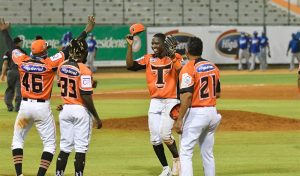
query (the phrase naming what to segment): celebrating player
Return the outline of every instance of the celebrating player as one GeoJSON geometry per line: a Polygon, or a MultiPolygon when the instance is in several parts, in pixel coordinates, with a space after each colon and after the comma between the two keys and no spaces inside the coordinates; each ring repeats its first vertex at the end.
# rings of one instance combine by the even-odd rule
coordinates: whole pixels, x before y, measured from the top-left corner
{"type": "Polygon", "coordinates": [[[61,89],[61,94],[64,104],[63,108],[59,115],[61,136],[60,147],[61,150],[56,163],[56,176],[63,176],[67,163],[69,155],[74,147],[76,152],[74,165],[75,167],[75,175],[82,176],[84,170],[86,153],[88,149],[91,133],[92,114],[97,122],[97,127],[98,129],[102,127],[102,123],[94,106],[92,98],[92,71],[84,64],[88,53],[86,41],[74,39],[70,43],[70,56],[68,60],[58,67],[59,85],[61,89]]]}
{"type": "Polygon", "coordinates": [[[190,61],[183,67],[180,73],[180,98],[181,104],[178,118],[174,126],[177,132],[182,135],[180,146],[180,151],[181,169],[180,176],[192,176],[193,174],[192,162],[193,150],[196,143],[200,144],[199,145],[202,157],[205,176],[215,176],[215,166],[213,153],[214,137],[214,133],[220,122],[221,116],[217,112],[215,105],[216,105],[216,100],[220,95],[219,69],[214,64],[201,58],[203,47],[202,40],[196,37],[189,38],[187,45],[186,54],[190,61]],[[184,122],[183,121],[185,114],[187,115],[184,122]]]}
{"type": "Polygon", "coordinates": [[[181,55],[175,53],[176,49],[172,43],[175,41],[173,37],[166,37],[162,32],[154,35],[152,42],[152,48],[154,52],[153,54],[147,54],[133,62],[132,50],[133,40],[129,34],[126,39],[128,44],[126,59],[126,62],[128,70],[137,71],[137,70],[146,69],[146,76],[148,88],[151,98],[150,107],[148,113],[148,121],[150,132],[150,139],[154,150],[163,168],[161,176],[169,176],[173,171],[173,175],[178,175],[179,171],[179,165],[180,165],[178,153],[175,141],[171,133],[174,122],[175,121],[170,118],[169,113],[172,107],[180,101],[177,98],[177,90],[178,70],[181,69],[181,63],[182,59],[181,55]],[[167,145],[173,156],[173,167],[172,172],[168,165],[164,151],[163,142],[167,145]]]}
{"type": "MultiPolygon", "coordinates": [[[[45,40],[34,40],[31,45],[31,55],[27,56],[18,49],[12,50],[12,58],[15,64],[17,64],[20,75],[22,98],[21,106],[17,116],[14,128],[14,133],[12,145],[12,152],[17,176],[23,175],[22,172],[23,148],[24,144],[24,140],[33,123],[35,124],[40,136],[43,141],[44,149],[41,158],[40,166],[38,171],[37,176],[44,176],[53,158],[56,146],[55,139],[55,124],[49,101],[51,93],[55,72],[59,64],[63,62],[69,56],[68,47],[64,50],[51,57],[48,57],[47,44],[45,40]]],[[[0,28],[4,36],[7,46],[10,47],[12,41],[7,30],[10,24],[5,23],[4,19],[0,19],[0,28]]],[[[94,25],[94,17],[89,17],[88,23],[85,29],[81,34],[79,38],[86,39],[87,33],[91,31],[94,25]]]]}

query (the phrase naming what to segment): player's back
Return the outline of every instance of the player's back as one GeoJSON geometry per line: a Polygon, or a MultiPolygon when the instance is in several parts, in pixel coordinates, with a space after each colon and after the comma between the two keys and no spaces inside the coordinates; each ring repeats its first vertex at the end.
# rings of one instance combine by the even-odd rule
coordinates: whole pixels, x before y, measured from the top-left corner
{"type": "Polygon", "coordinates": [[[91,77],[91,73],[92,74],[90,70],[85,64],[81,63],[77,63],[76,61],[72,60],[67,60],[59,66],[58,71],[59,78],[58,83],[61,90],[61,96],[63,100],[64,104],[76,104],[83,105],[83,101],[81,95],[85,93],[90,94],[92,93],[91,77]]]}
{"type": "Polygon", "coordinates": [[[217,87],[219,83],[219,69],[212,63],[208,61],[202,59],[198,59],[188,63],[186,69],[190,69],[193,70],[194,74],[194,90],[192,102],[192,107],[196,107],[215,106],[216,104],[216,98],[217,87]]]}
{"type": "Polygon", "coordinates": [[[32,58],[22,53],[20,50],[16,49],[17,50],[13,50],[12,55],[13,61],[18,65],[18,69],[20,74],[21,87],[21,91],[23,99],[27,98],[39,100],[46,100],[50,99],[52,90],[53,82],[55,74],[56,69],[58,64],[63,61],[64,57],[63,54],[59,53],[52,57],[44,59],[38,60],[32,58]]]}

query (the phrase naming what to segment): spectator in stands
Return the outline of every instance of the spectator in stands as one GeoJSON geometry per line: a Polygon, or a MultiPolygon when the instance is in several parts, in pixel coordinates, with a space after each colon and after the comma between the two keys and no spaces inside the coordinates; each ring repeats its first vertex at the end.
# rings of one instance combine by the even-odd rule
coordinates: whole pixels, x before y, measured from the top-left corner
{"type": "Polygon", "coordinates": [[[250,45],[248,36],[246,36],[245,32],[241,32],[240,37],[238,41],[238,49],[239,47],[237,58],[238,56],[239,61],[238,68],[238,70],[243,70],[243,59],[245,59],[246,67],[248,70],[249,68],[249,58],[250,56],[249,51],[249,47],[250,45]]]}
{"type": "Polygon", "coordinates": [[[251,54],[250,62],[250,69],[248,70],[253,71],[255,68],[255,63],[257,58],[261,63],[260,54],[260,38],[258,37],[258,33],[259,32],[255,31],[253,32],[253,36],[250,41],[250,56],[251,54]]]}
{"type": "Polygon", "coordinates": [[[290,70],[291,72],[294,68],[295,64],[294,65],[295,57],[298,61],[299,64],[300,62],[300,42],[296,34],[294,32],[292,35],[292,38],[289,43],[286,55],[288,56],[289,51],[290,49],[292,54],[291,59],[290,66],[290,70]]]}
{"type": "Polygon", "coordinates": [[[88,46],[88,50],[87,63],[88,67],[90,68],[92,72],[96,72],[97,68],[94,65],[94,61],[96,57],[97,47],[97,43],[95,39],[94,40],[94,36],[91,32],[90,34],[89,32],[88,37],[86,41],[88,46]]]}
{"type": "Polygon", "coordinates": [[[265,33],[266,32],[262,32],[262,34],[260,38],[260,70],[263,71],[267,69],[267,54],[268,52],[268,57],[271,57],[269,43],[268,39],[269,40],[265,33]]]}

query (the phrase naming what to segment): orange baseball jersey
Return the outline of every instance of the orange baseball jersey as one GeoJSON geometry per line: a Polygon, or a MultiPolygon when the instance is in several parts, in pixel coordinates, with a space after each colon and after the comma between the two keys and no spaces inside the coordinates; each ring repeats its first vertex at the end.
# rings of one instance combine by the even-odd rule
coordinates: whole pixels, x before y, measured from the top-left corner
{"type": "Polygon", "coordinates": [[[216,106],[216,93],[220,93],[221,89],[220,88],[219,73],[219,69],[212,63],[206,60],[201,58],[188,62],[182,69],[180,73],[180,93],[190,92],[193,93],[192,103],[191,106],[195,107],[216,106]]]}
{"type": "MultiPolygon", "coordinates": [[[[154,98],[177,98],[177,93],[178,73],[173,65],[172,59],[166,56],[167,57],[161,58],[155,57],[154,54],[148,54],[134,61],[134,66],[129,70],[135,70],[135,71],[143,69],[146,69],[146,77],[148,89],[151,97],[154,98]]],[[[176,52],[175,56],[181,63],[183,60],[182,56],[176,52]]]]}
{"type": "Polygon", "coordinates": [[[50,57],[45,59],[37,60],[31,58],[19,50],[16,49],[12,51],[12,58],[15,64],[17,64],[20,75],[21,87],[21,93],[23,98],[37,99],[46,100],[50,99],[52,90],[53,82],[56,70],[59,64],[63,62],[65,57],[62,51],[50,57]]]}
{"type": "Polygon", "coordinates": [[[59,80],[58,82],[61,89],[61,96],[63,100],[64,104],[75,104],[84,105],[83,102],[81,95],[86,94],[90,95],[93,93],[92,82],[92,73],[88,67],[85,64],[81,63],[77,63],[76,61],[72,60],[67,60],[67,61],[61,64],[58,69],[59,80]]]}

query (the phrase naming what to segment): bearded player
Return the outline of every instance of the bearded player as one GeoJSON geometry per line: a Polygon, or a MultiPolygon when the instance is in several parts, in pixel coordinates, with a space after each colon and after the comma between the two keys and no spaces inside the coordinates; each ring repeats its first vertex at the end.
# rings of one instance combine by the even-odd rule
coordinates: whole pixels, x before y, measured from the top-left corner
{"type": "Polygon", "coordinates": [[[146,76],[147,84],[151,99],[148,115],[148,122],[150,133],[150,139],[154,150],[163,168],[163,170],[160,176],[178,175],[180,166],[179,157],[175,141],[171,133],[174,121],[170,118],[169,113],[172,107],[180,101],[177,98],[177,87],[178,73],[181,68],[182,55],[175,53],[176,49],[175,47],[168,48],[166,44],[171,41],[175,41],[173,37],[166,38],[165,34],[159,33],[154,35],[151,45],[154,52],[153,54],[147,54],[133,62],[132,48],[133,40],[129,34],[126,39],[128,44],[126,59],[127,69],[133,71],[145,69],[146,71],[146,76]],[[172,172],[168,165],[164,150],[163,143],[166,144],[173,156],[173,167],[172,172]]]}
{"type": "MultiPolygon", "coordinates": [[[[56,146],[55,142],[56,138],[55,122],[53,116],[50,105],[50,100],[55,73],[59,65],[69,56],[68,47],[63,51],[58,53],[53,56],[49,57],[47,50],[48,46],[45,40],[34,40],[31,45],[31,55],[27,56],[18,49],[12,50],[12,58],[15,64],[17,64],[20,75],[22,100],[20,108],[16,120],[14,128],[14,133],[12,145],[12,151],[16,174],[18,176],[22,175],[23,148],[26,135],[34,123],[43,142],[44,147],[37,176],[44,176],[52,161],[56,146]]],[[[0,29],[2,30],[7,46],[11,46],[11,38],[7,30],[9,24],[5,23],[4,19],[0,19],[0,29]]],[[[85,29],[81,34],[79,38],[85,39],[87,35],[94,27],[94,17],[89,16],[87,25],[85,29]]]]}

